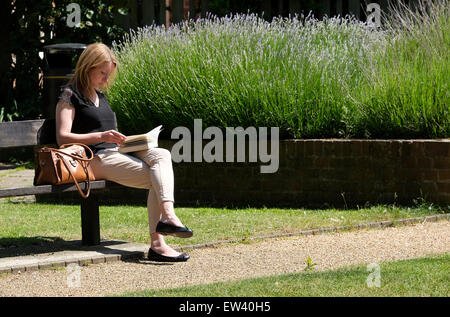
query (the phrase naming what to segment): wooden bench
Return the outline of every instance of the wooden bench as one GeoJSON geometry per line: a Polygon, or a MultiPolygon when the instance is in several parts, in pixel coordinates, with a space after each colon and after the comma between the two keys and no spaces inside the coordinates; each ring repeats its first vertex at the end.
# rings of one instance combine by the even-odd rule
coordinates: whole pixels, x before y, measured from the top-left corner
{"type": "MultiPolygon", "coordinates": [[[[56,146],[55,123],[55,119],[47,119],[45,120],[30,120],[0,123],[0,148],[23,147],[49,145],[56,146]]],[[[100,245],[100,240],[99,207],[99,202],[95,193],[109,187],[115,187],[119,184],[102,180],[91,182],[91,194],[86,200],[80,197],[81,203],[81,218],[82,240],[82,245],[100,245]]],[[[20,188],[16,188],[0,189],[0,198],[13,197],[31,195],[40,195],[78,191],[74,184],[66,184],[64,185],[44,185],[20,188]]],[[[84,190],[85,183],[80,183],[81,188],[84,190]]]]}

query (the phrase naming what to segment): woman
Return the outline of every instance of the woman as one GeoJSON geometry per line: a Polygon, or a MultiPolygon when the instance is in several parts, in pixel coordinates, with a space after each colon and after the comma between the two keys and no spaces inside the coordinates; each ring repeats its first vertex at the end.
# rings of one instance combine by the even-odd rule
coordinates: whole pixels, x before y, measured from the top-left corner
{"type": "Polygon", "coordinates": [[[56,129],[57,141],[59,145],[67,143],[82,143],[90,146],[96,156],[90,163],[96,179],[104,179],[116,182],[125,186],[149,189],[147,204],[151,244],[148,257],[151,260],[176,262],[189,260],[189,254],[181,254],[166,244],[163,235],[171,235],[184,238],[191,237],[193,233],[190,229],[184,226],[174,212],[174,180],[170,152],[164,149],[158,148],[135,152],[131,155],[119,153],[118,146],[127,138],[117,130],[115,115],[109,105],[107,98],[99,89],[107,89],[111,83],[117,70],[118,64],[116,57],[106,45],[99,43],[88,45],[81,55],[77,63],[74,76],[62,93],[56,108],[56,129]]]}

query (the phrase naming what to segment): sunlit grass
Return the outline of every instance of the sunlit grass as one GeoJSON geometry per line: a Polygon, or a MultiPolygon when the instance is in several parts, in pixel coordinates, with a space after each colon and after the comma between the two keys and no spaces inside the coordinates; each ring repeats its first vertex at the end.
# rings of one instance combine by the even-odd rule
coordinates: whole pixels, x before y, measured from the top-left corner
{"type": "MultiPolygon", "coordinates": [[[[236,209],[214,208],[176,208],[176,213],[183,223],[194,230],[194,236],[189,239],[181,239],[167,236],[167,241],[172,245],[182,245],[195,244],[225,240],[239,240],[245,238],[266,235],[296,232],[303,230],[330,227],[350,226],[362,223],[426,216],[450,212],[441,208],[430,205],[421,205],[416,207],[376,206],[367,208],[346,210],[332,209],[311,210],[307,209],[253,208],[236,209]]],[[[79,205],[66,205],[31,203],[0,203],[0,245],[6,246],[44,243],[57,240],[81,240],[80,213],[79,205]]],[[[101,239],[129,241],[140,243],[149,243],[150,239],[148,223],[147,210],[144,203],[142,207],[134,206],[101,206],[100,212],[101,239]]]]}
{"type": "Polygon", "coordinates": [[[450,282],[449,274],[450,266],[450,254],[391,262],[379,263],[379,284],[369,276],[374,270],[367,270],[367,266],[362,265],[339,268],[341,269],[321,272],[310,272],[281,275],[236,281],[224,282],[161,290],[152,290],[123,294],[123,296],[164,297],[306,297],[373,297],[377,296],[386,297],[446,297],[450,296],[448,286],[450,282]]]}

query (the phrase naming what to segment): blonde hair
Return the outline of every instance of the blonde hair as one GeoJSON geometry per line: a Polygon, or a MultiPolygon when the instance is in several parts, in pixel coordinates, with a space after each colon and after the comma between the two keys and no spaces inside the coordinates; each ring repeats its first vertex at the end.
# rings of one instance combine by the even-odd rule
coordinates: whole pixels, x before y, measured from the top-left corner
{"type": "Polygon", "coordinates": [[[114,69],[109,78],[107,82],[102,88],[107,90],[112,83],[116,74],[118,66],[118,62],[116,57],[109,47],[102,43],[94,43],[87,46],[80,56],[77,62],[74,76],[69,82],[77,91],[82,92],[86,91],[91,84],[90,82],[89,71],[96,67],[101,65],[106,62],[110,62],[114,64],[114,69]]]}

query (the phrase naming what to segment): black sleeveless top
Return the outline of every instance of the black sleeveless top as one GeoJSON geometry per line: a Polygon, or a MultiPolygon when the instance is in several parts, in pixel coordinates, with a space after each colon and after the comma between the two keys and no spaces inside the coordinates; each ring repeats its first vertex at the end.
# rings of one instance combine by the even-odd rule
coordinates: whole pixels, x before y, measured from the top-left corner
{"type": "MultiPolygon", "coordinates": [[[[109,130],[117,130],[117,123],[115,114],[110,107],[106,96],[101,92],[97,90],[99,101],[99,107],[96,107],[92,101],[88,98],[87,98],[76,90],[71,85],[67,85],[63,90],[59,98],[71,104],[75,109],[75,115],[71,131],[73,133],[82,134],[96,132],[101,132],[109,130]]],[[[114,143],[110,143],[102,142],[101,143],[91,144],[89,146],[95,154],[101,149],[112,148],[118,146],[114,143]]]]}

